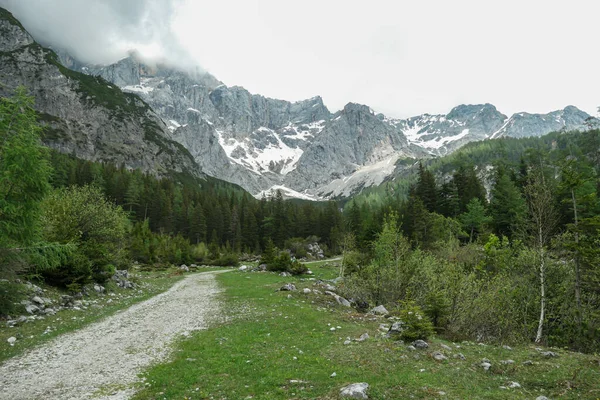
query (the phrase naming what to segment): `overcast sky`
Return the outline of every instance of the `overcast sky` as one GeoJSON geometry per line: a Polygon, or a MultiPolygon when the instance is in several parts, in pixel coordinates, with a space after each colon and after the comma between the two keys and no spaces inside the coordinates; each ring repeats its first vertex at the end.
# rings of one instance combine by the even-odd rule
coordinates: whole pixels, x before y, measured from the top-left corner
{"type": "Polygon", "coordinates": [[[397,118],[426,113],[445,113],[458,104],[492,103],[506,114],[522,111],[547,112],[571,104],[595,115],[600,104],[600,38],[598,24],[600,0],[508,0],[498,1],[474,0],[372,0],[366,1],[344,0],[212,0],[0,0],[2,4],[15,14],[38,40],[50,41],[66,48],[84,61],[109,64],[123,57],[129,49],[136,48],[147,56],[168,58],[182,65],[197,63],[229,86],[238,85],[265,96],[295,101],[320,94],[331,111],[336,111],[349,101],[367,104],[377,111],[397,118]]]}

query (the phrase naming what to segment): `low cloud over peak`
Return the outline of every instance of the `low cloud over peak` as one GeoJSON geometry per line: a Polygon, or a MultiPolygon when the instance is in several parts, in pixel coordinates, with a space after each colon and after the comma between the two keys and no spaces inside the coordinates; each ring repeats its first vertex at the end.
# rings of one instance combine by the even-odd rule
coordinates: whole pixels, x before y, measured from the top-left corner
{"type": "Polygon", "coordinates": [[[128,56],[133,50],[144,59],[165,62],[182,67],[190,67],[195,64],[173,35],[171,24],[180,0],[99,0],[91,1],[69,0],[39,1],[15,0],[0,0],[0,5],[13,13],[40,43],[64,50],[83,62],[95,64],[109,64],[128,56]]]}

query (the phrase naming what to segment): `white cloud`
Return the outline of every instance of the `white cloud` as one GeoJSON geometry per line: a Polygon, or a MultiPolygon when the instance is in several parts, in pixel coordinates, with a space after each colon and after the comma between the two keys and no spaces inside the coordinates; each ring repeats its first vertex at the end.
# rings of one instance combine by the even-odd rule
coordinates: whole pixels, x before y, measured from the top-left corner
{"type": "Polygon", "coordinates": [[[76,55],[97,62],[114,61],[133,47],[147,49],[181,63],[193,59],[228,85],[238,85],[270,97],[297,100],[320,94],[333,111],[350,101],[362,103],[391,116],[408,116],[424,113],[445,113],[460,103],[493,103],[506,114],[520,111],[545,112],[573,104],[593,114],[600,103],[599,61],[594,49],[598,48],[597,25],[600,3],[594,0],[507,0],[503,1],[459,0],[396,1],[392,0],[305,0],[301,2],[274,0],[95,0],[0,0],[0,4],[6,4],[36,36],[66,44],[76,55]]]}

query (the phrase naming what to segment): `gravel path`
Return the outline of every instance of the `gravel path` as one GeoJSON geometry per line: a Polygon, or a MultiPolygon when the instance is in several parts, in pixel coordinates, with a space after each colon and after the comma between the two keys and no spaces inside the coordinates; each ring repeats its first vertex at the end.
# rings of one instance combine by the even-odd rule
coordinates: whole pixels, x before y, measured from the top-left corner
{"type": "Polygon", "coordinates": [[[48,343],[21,356],[10,359],[0,365],[0,399],[11,399],[128,399],[133,393],[132,384],[139,381],[137,374],[150,365],[166,358],[170,353],[173,340],[192,331],[206,328],[210,319],[218,316],[219,306],[216,296],[220,291],[214,275],[225,271],[191,274],[163,293],[80,330],[60,336],[48,343]]]}

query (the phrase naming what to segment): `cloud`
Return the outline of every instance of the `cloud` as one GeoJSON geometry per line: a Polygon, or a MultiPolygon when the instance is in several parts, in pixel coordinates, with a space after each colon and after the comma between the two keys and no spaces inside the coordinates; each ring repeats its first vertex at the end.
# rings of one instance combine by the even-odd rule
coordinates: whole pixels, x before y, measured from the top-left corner
{"type": "Polygon", "coordinates": [[[181,66],[192,66],[194,63],[176,39],[171,28],[174,15],[180,0],[96,0],[92,1],[70,0],[0,0],[0,6],[5,7],[17,17],[34,37],[40,43],[64,50],[83,62],[97,64],[110,64],[126,56],[130,51],[135,50],[147,59],[158,61],[168,60],[172,63],[181,66]]]}

